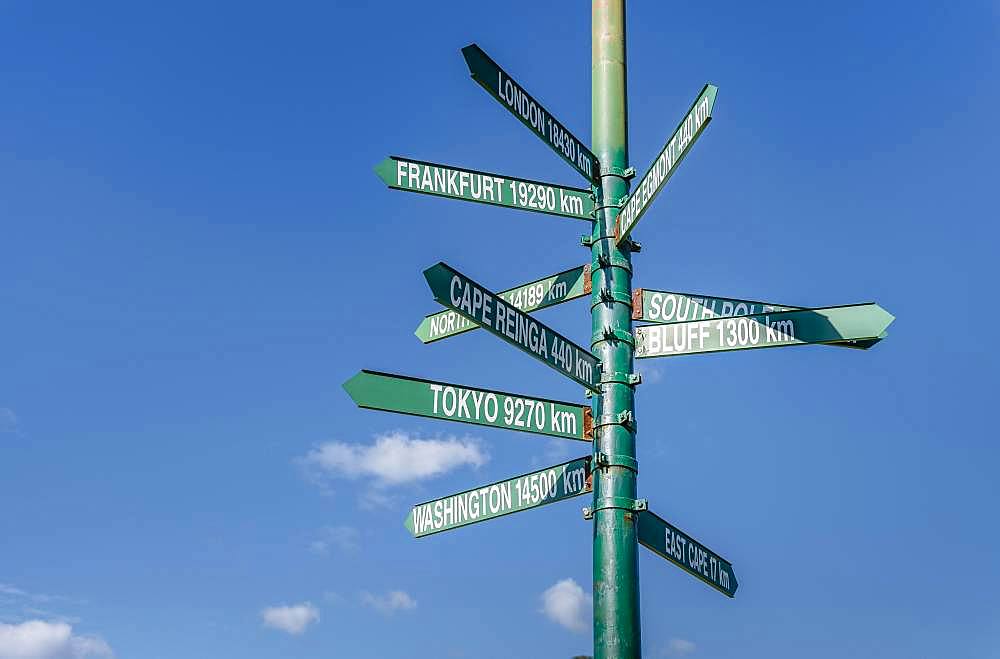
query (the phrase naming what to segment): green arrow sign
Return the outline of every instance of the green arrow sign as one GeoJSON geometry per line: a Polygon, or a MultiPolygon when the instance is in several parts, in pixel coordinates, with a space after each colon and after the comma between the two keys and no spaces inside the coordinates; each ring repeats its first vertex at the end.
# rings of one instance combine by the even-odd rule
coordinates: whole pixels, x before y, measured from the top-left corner
{"type": "Polygon", "coordinates": [[[474,43],[461,49],[473,79],[587,179],[597,185],[600,181],[600,164],[596,156],[588,149],[530,95],[474,43]]]}
{"type": "Polygon", "coordinates": [[[727,596],[732,598],[739,586],[730,563],[666,521],[649,511],[645,510],[639,513],[638,526],[638,540],[642,545],[686,571],[727,596]]]}
{"type": "Polygon", "coordinates": [[[633,291],[632,318],[637,320],[661,323],[669,323],[719,318],[802,309],[802,307],[786,306],[763,302],[739,299],[716,297],[695,294],[653,290],[638,288],[633,291]]]}
{"type": "Polygon", "coordinates": [[[591,491],[590,457],[584,457],[566,463],[413,506],[404,523],[407,529],[416,537],[421,537],[532,508],[583,494],[591,491]]]}
{"type": "MultiPolygon", "coordinates": [[[[590,264],[562,272],[500,292],[498,296],[521,311],[528,312],[548,307],[591,294],[590,264]]],[[[469,331],[478,328],[478,324],[451,310],[447,310],[426,316],[415,331],[416,336],[425,344],[469,331]]]]}
{"type": "Polygon", "coordinates": [[[488,290],[459,273],[441,261],[423,272],[436,301],[478,324],[505,341],[517,347],[570,378],[595,392],[599,392],[600,376],[599,362],[595,356],[488,290]]]}
{"type": "Polygon", "coordinates": [[[894,317],[875,303],[814,309],[755,314],[736,317],[644,326],[635,328],[635,356],[639,358],[807,344],[857,341],[862,344],[881,337],[894,317]]]}
{"type": "Polygon", "coordinates": [[[669,179],[711,119],[718,88],[707,83],[653,164],[628,198],[616,220],[615,231],[619,245],[625,240],[658,193],[669,179]]]}
{"type": "Polygon", "coordinates": [[[363,370],[342,385],[359,407],[535,433],[590,442],[593,436],[591,409],[577,404],[522,396],[514,394],[367,370],[363,370]]]}
{"type": "MultiPolygon", "coordinates": [[[[806,307],[783,305],[757,301],[643,289],[636,289],[633,293],[633,319],[662,323],[669,323],[716,318],[722,318],[783,311],[802,310],[806,307]]],[[[867,349],[882,339],[878,338],[829,343],[833,346],[856,349],[867,349]]]]}
{"type": "Polygon", "coordinates": [[[594,202],[590,190],[556,185],[392,156],[384,160],[375,167],[376,173],[390,188],[550,214],[591,221],[594,202]]]}

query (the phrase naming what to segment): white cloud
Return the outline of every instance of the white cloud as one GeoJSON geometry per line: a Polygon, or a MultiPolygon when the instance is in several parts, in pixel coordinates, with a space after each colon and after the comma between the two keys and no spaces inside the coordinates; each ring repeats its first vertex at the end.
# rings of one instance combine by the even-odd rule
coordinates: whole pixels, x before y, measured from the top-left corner
{"type": "Polygon", "coordinates": [[[696,650],[696,645],[694,642],[683,639],[675,638],[670,640],[664,653],[666,656],[681,657],[691,654],[696,650]]]}
{"type": "Polygon", "coordinates": [[[261,616],[265,626],[284,631],[293,635],[301,635],[310,624],[319,620],[319,610],[309,602],[305,602],[294,605],[283,605],[262,609],[261,616]]]}
{"type": "Polygon", "coordinates": [[[63,622],[48,622],[40,620],[31,620],[16,624],[8,624],[0,623],[0,656],[4,659],[70,659],[111,658],[114,654],[108,644],[101,638],[97,636],[74,635],[70,624],[63,622]]]}
{"type": "Polygon", "coordinates": [[[11,408],[0,407],[0,434],[9,433],[17,435],[20,435],[18,418],[11,408]]]}
{"type": "Polygon", "coordinates": [[[467,464],[479,468],[489,459],[477,440],[470,438],[421,439],[400,431],[376,436],[374,445],[350,444],[336,441],[327,442],[311,450],[302,460],[306,465],[320,470],[327,475],[355,479],[363,477],[374,477],[378,485],[395,485],[413,482],[437,476],[467,464]]]}
{"type": "Polygon", "coordinates": [[[638,371],[641,375],[644,384],[656,384],[662,381],[664,377],[664,371],[662,367],[644,364],[639,366],[638,371]]]}
{"type": "Polygon", "coordinates": [[[571,630],[579,632],[585,631],[590,618],[592,599],[573,579],[563,579],[541,594],[542,606],[541,612],[555,622],[571,630]]]}
{"type": "Polygon", "coordinates": [[[403,591],[394,590],[383,596],[374,595],[366,591],[361,593],[361,600],[363,604],[372,608],[385,615],[389,615],[399,611],[411,610],[416,608],[417,603],[410,595],[403,591]]]}
{"type": "Polygon", "coordinates": [[[359,541],[360,535],[357,529],[349,526],[335,526],[333,527],[326,527],[321,530],[318,538],[310,544],[310,548],[313,552],[325,555],[329,553],[332,547],[347,552],[356,551],[359,547],[359,541]]]}

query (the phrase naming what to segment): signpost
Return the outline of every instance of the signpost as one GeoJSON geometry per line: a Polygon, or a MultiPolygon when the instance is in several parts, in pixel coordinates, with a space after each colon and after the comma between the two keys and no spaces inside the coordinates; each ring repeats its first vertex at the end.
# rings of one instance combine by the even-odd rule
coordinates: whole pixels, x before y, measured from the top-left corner
{"type": "Polygon", "coordinates": [[[588,149],[501,68],[476,44],[470,44],[461,50],[474,80],[479,84],[586,179],[596,184],[600,182],[600,164],[596,156],[588,149]]]}
{"type": "Polygon", "coordinates": [[[407,529],[417,538],[453,529],[585,494],[591,491],[590,457],[588,456],[527,474],[413,506],[404,523],[407,529]]]}
{"type": "Polygon", "coordinates": [[[593,219],[594,200],[590,189],[574,188],[415,160],[391,156],[378,164],[375,168],[376,173],[389,188],[544,213],[589,221],[593,219]]]}
{"type": "Polygon", "coordinates": [[[441,262],[423,271],[434,298],[447,309],[425,317],[414,333],[426,344],[481,327],[585,387],[592,406],[365,370],[358,373],[343,385],[359,407],[591,442],[591,456],[415,505],[404,523],[417,538],[588,493],[593,495],[584,517],[592,522],[594,659],[637,659],[642,656],[638,574],[640,544],[731,598],[739,587],[731,563],[651,512],[637,495],[635,395],[640,382],[633,359],[807,344],[827,344],[866,349],[881,340],[894,317],[874,303],[809,309],[748,300],[633,288],[632,231],[711,120],[718,88],[706,84],[647,172],[632,190],[628,155],[624,0],[592,2],[592,150],[585,146],[475,44],[461,49],[472,78],[586,178],[589,190],[393,156],[376,165],[376,172],[390,188],[591,221],[590,234],[581,241],[591,249],[590,262],[495,294],[441,262]],[[590,295],[591,341],[589,352],[533,318],[529,312],[590,295]],[[657,324],[633,327],[634,320],[657,324]]]}
{"type": "Polygon", "coordinates": [[[730,598],[733,597],[738,587],[738,583],[730,563],[666,521],[646,509],[638,514],[638,541],[653,552],[673,563],[730,598]]]}
{"type": "Polygon", "coordinates": [[[652,201],[672,175],[711,119],[718,88],[707,83],[653,164],[628,198],[616,220],[615,232],[619,245],[627,239],[635,225],[648,208],[652,201]]]}
{"type": "MultiPolygon", "coordinates": [[[[552,306],[590,294],[590,278],[591,266],[587,264],[503,291],[496,295],[523,312],[528,312],[552,306]]],[[[425,344],[476,329],[479,325],[454,311],[446,310],[425,317],[415,331],[416,336],[425,344]]]]}
{"type": "Polygon", "coordinates": [[[423,272],[436,301],[482,326],[490,332],[593,391],[599,392],[600,378],[599,362],[592,354],[505,301],[498,296],[454,270],[442,261],[423,272]]]}
{"type": "Polygon", "coordinates": [[[585,441],[591,440],[593,436],[591,411],[589,407],[566,402],[537,398],[367,370],[363,370],[344,383],[344,388],[358,406],[365,408],[501,428],[585,441]]]}
{"type": "Polygon", "coordinates": [[[881,337],[894,317],[875,303],[815,309],[765,313],[736,317],[642,326],[635,329],[636,358],[640,358],[821,343],[852,341],[866,342],[881,337]]]}

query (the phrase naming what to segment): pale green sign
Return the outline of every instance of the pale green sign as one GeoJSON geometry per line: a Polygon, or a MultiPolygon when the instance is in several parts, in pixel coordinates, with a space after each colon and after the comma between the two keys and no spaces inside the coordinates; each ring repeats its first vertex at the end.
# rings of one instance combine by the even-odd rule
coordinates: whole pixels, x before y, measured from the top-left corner
{"type": "MultiPolygon", "coordinates": [[[[500,292],[498,296],[521,311],[528,312],[548,307],[590,294],[590,264],[562,272],[500,292]]],[[[425,344],[476,329],[479,325],[451,309],[426,316],[415,331],[415,335],[425,344]]]]}
{"type": "Polygon", "coordinates": [[[510,479],[483,486],[414,506],[403,524],[417,538],[449,530],[581,495],[592,491],[590,467],[591,458],[588,456],[510,479]]]}

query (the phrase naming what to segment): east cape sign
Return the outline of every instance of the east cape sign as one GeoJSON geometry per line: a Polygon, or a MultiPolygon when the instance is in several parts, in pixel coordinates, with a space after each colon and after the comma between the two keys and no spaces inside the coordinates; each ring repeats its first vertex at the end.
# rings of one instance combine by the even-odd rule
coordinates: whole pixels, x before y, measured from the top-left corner
{"type": "Polygon", "coordinates": [[[883,336],[894,317],[875,303],[814,309],[764,313],[733,317],[642,326],[635,328],[635,357],[640,358],[822,343],[855,342],[861,347],[868,347],[883,336]]]}
{"type": "Polygon", "coordinates": [[[577,404],[531,397],[399,375],[363,370],[344,383],[344,388],[359,407],[526,432],[584,441],[593,439],[591,408],[577,404]]]}
{"type": "Polygon", "coordinates": [[[417,538],[426,536],[578,496],[592,491],[591,470],[591,458],[588,456],[513,478],[416,505],[411,510],[404,522],[407,529],[417,538]]]}
{"type": "Polygon", "coordinates": [[[718,87],[707,83],[650,168],[626,200],[615,222],[615,234],[619,245],[627,239],[635,225],[646,211],[655,197],[670,178],[691,147],[711,120],[718,87]]]}
{"type": "Polygon", "coordinates": [[[543,213],[588,221],[593,220],[594,199],[590,190],[534,181],[433,163],[391,156],[378,164],[375,168],[376,173],[389,188],[543,213]]]}
{"type": "Polygon", "coordinates": [[[596,156],[587,148],[500,67],[476,44],[470,44],[461,50],[474,80],[555,151],[561,157],[589,181],[595,184],[600,184],[600,164],[596,156]]]}
{"type": "Polygon", "coordinates": [[[648,510],[639,511],[638,524],[638,542],[730,598],[734,596],[738,586],[735,574],[730,563],[683,532],[648,510]]]}
{"type": "MultiPolygon", "coordinates": [[[[587,264],[545,277],[498,293],[499,297],[523,312],[531,312],[591,294],[590,280],[591,266],[587,264]]],[[[425,317],[415,331],[415,335],[424,343],[429,343],[479,328],[478,324],[452,310],[446,310],[425,317]]]]}
{"type": "Polygon", "coordinates": [[[499,296],[462,275],[441,261],[423,272],[436,301],[483,327],[496,336],[513,345],[594,392],[600,392],[600,363],[594,355],[505,301],[499,296]]]}

